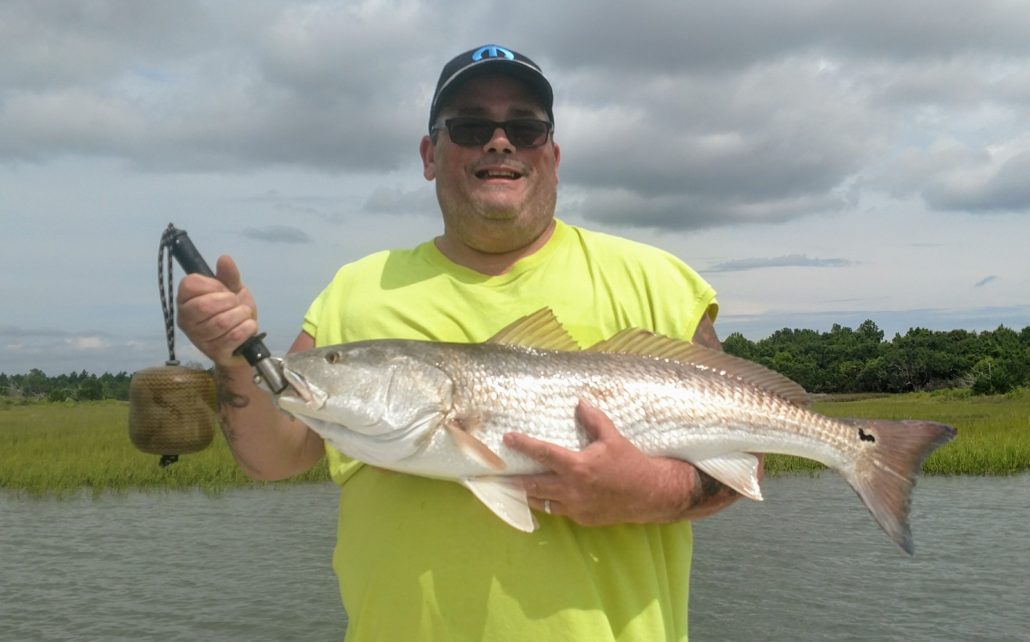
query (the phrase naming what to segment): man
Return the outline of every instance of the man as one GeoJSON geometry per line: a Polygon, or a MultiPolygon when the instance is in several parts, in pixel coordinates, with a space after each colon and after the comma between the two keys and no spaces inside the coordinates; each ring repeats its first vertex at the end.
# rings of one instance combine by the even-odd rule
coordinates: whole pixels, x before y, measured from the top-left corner
{"type": "MultiPolygon", "coordinates": [[[[342,488],[334,566],[349,619],[347,640],[684,640],[692,541],[689,521],[718,511],[736,496],[683,461],[645,456],[598,410],[581,403],[574,415],[594,441],[577,453],[518,434],[506,435],[505,444],[538,460],[549,472],[522,478],[542,526],[531,535],[510,528],[457,484],[385,471],[348,459],[303,425],[277,412],[270,397],[252,384],[250,367],[230,353],[257,330],[255,305],[231,259],[222,256],[217,265],[217,280],[194,275],[184,278],[178,294],[180,327],[215,362],[221,385],[223,431],[241,468],[256,479],[280,479],[305,471],[327,454],[332,477],[342,488]]],[[[553,141],[553,90],[535,62],[515,52],[491,44],[462,54],[443,67],[430,110],[429,131],[419,145],[426,179],[435,182],[444,225],[442,235],[411,250],[380,252],[343,267],[311,306],[291,351],[360,339],[401,338],[480,342],[517,318],[547,305],[580,344],[589,345],[629,326],[716,346],[714,291],[684,263],[654,248],[569,226],[554,217],[561,148],[553,141]]]]}

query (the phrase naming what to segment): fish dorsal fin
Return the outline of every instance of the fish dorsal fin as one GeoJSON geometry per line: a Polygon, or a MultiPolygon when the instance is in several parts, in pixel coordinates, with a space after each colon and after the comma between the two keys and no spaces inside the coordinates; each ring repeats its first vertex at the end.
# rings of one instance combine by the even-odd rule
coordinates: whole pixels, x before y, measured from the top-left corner
{"type": "Polygon", "coordinates": [[[786,377],[759,364],[696,344],[656,334],[640,329],[626,329],[586,350],[590,352],[633,354],[677,361],[715,371],[724,376],[735,378],[782,398],[795,405],[807,406],[809,402],[807,392],[798,384],[786,377]]]}
{"type": "Polygon", "coordinates": [[[546,350],[567,351],[580,351],[580,347],[558,320],[551,309],[545,307],[531,314],[516,320],[501,330],[487,341],[487,343],[514,346],[529,347],[546,350]]]}
{"type": "Polygon", "coordinates": [[[730,376],[778,396],[794,405],[808,406],[810,402],[808,394],[802,386],[785,376],[757,363],[696,344],[689,344],[688,362],[717,371],[725,376],[730,376]]]}
{"type": "Polygon", "coordinates": [[[606,340],[601,341],[588,348],[588,352],[631,354],[681,361],[689,361],[686,357],[692,344],[688,342],[675,339],[636,328],[631,328],[622,331],[606,340]]]}

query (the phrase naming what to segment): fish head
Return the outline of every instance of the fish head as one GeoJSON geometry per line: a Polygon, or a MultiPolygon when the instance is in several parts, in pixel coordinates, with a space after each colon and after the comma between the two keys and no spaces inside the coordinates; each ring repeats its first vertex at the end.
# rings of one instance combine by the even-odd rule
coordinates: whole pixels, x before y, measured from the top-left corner
{"type": "Polygon", "coordinates": [[[451,404],[452,380],[442,371],[404,348],[407,342],[380,340],[330,346],[286,355],[282,363],[284,376],[291,386],[277,400],[280,408],[304,420],[313,419],[320,423],[345,427],[349,431],[370,436],[396,438],[424,428],[436,418],[441,418],[451,404]]]}

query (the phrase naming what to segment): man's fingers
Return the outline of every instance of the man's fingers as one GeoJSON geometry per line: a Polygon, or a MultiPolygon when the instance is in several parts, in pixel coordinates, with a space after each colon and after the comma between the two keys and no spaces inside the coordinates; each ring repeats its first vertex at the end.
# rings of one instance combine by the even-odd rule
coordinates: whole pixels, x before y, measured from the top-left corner
{"type": "Polygon", "coordinates": [[[196,338],[201,341],[212,342],[216,341],[220,342],[224,340],[238,346],[257,333],[257,325],[249,308],[238,306],[219,313],[196,325],[196,338]]]}
{"type": "Polygon", "coordinates": [[[557,471],[566,467],[571,452],[553,444],[533,438],[521,433],[509,433],[504,436],[504,443],[509,447],[536,461],[548,469],[557,471]]]}
{"type": "Polygon", "coordinates": [[[233,293],[239,293],[243,286],[239,270],[234,261],[229,255],[224,255],[219,257],[216,266],[216,273],[217,279],[221,282],[233,293]]]}
{"type": "Polygon", "coordinates": [[[555,498],[561,495],[563,490],[561,478],[554,473],[541,473],[537,474],[513,476],[513,479],[519,482],[526,491],[529,498],[555,498]]]}
{"type": "MultiPolygon", "coordinates": [[[[577,458],[582,454],[578,451],[572,451],[548,442],[539,440],[520,433],[512,433],[504,435],[505,445],[536,461],[548,469],[558,472],[568,471],[576,465],[577,458]]],[[[575,410],[576,421],[583,429],[591,441],[623,438],[612,422],[604,412],[585,401],[580,401],[575,410]]]]}
{"type": "Polygon", "coordinates": [[[219,289],[189,298],[189,294],[182,291],[186,288],[180,288],[182,301],[180,301],[179,312],[180,327],[186,330],[186,326],[191,326],[209,323],[218,316],[234,310],[243,318],[253,317],[253,311],[246,306],[240,305],[236,295],[226,290],[222,284],[206,277],[197,277],[205,280],[207,284],[213,284],[219,289]]]}
{"type": "Polygon", "coordinates": [[[591,441],[601,440],[610,435],[618,433],[613,423],[607,415],[601,410],[584,400],[580,400],[576,408],[575,414],[577,422],[583,429],[591,441]]]}
{"type": "Polygon", "coordinates": [[[215,293],[223,292],[229,295],[233,296],[222,283],[212,278],[197,274],[190,274],[183,277],[180,282],[177,294],[176,301],[180,306],[198,297],[215,293]]]}

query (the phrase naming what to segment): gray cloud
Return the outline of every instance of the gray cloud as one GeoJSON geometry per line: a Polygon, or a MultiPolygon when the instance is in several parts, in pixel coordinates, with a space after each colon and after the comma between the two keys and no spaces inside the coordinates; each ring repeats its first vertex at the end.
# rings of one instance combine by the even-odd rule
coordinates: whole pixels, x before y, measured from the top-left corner
{"type": "Polygon", "coordinates": [[[848,207],[855,201],[849,190],[882,187],[900,172],[915,180],[904,180],[905,189],[921,194],[933,209],[1030,210],[1020,182],[1004,180],[1008,174],[956,194],[945,189],[954,165],[935,159],[937,171],[918,177],[900,162],[883,171],[883,159],[932,157],[934,147],[951,139],[968,121],[982,123],[985,110],[998,118],[997,126],[976,135],[993,146],[1009,143],[1027,118],[1028,10],[996,2],[971,12],[962,2],[946,2],[930,16],[923,8],[907,7],[896,13],[884,3],[793,3],[789,6],[730,2],[717,7],[667,3],[646,12],[624,5],[590,15],[582,5],[561,6],[538,41],[559,77],[558,137],[564,146],[563,180],[578,187],[623,191],[625,212],[584,209],[582,216],[608,223],[647,224],[680,229],[756,221],[775,222],[848,207]],[[561,35],[573,23],[587,26],[594,46],[561,35]],[[648,33],[646,45],[620,36],[627,32],[648,33]]]}
{"type": "Polygon", "coordinates": [[[986,147],[975,148],[951,142],[920,150],[908,150],[899,154],[893,162],[887,164],[883,174],[871,180],[874,184],[886,186],[888,190],[899,196],[919,194],[930,208],[942,211],[959,211],[973,213],[1030,212],[1030,137],[1024,140],[1013,140],[993,149],[986,147]]]}
{"type": "MultiPolygon", "coordinates": [[[[479,43],[492,14],[504,10],[511,32],[526,34],[513,45],[542,63],[557,89],[558,136],[564,147],[563,182],[574,191],[595,192],[582,215],[602,222],[684,229],[758,221],[773,222],[848,208],[854,200],[844,194],[853,187],[916,192],[935,210],[1030,211],[1028,142],[1013,143],[1014,132],[1027,125],[1025,104],[1030,95],[1030,9],[1006,2],[944,0],[933,8],[875,2],[728,2],[712,5],[666,2],[649,5],[526,2],[516,13],[499,2],[448,8],[448,3],[387,3],[185,2],[169,5],[111,0],[85,4],[7,3],[0,15],[0,160],[40,162],[70,155],[110,157],[153,171],[243,172],[278,167],[374,172],[403,168],[412,160],[437,70],[452,52],[479,43]],[[941,145],[959,138],[962,121],[985,110],[997,115],[996,128],[980,133],[981,145],[964,144],[967,156],[939,152],[941,145]],[[982,159],[1004,144],[1023,146],[1002,162],[982,159]],[[604,206],[611,192],[621,194],[624,211],[604,206]],[[648,34],[644,44],[626,33],[648,34]]],[[[364,207],[370,211],[403,210],[417,204],[381,188],[371,193],[364,207]]]]}
{"type": "Polygon", "coordinates": [[[318,220],[336,222],[344,218],[346,207],[340,196],[301,194],[285,194],[273,189],[263,193],[229,199],[233,204],[240,203],[257,208],[267,209],[275,213],[279,217],[287,217],[292,220],[298,216],[311,220],[318,220]]]}
{"type": "Polygon", "coordinates": [[[77,330],[73,331],[50,327],[32,328],[6,324],[8,325],[0,325],[0,338],[8,340],[31,339],[60,339],[68,341],[77,342],[82,339],[110,340],[112,336],[110,332],[102,330],[91,329],[77,330]]]}
{"type": "Polygon", "coordinates": [[[1020,153],[994,167],[987,163],[959,168],[933,182],[930,188],[924,192],[924,197],[930,205],[938,209],[976,212],[1019,211],[1030,209],[1030,150],[1020,153]]]}
{"type": "Polygon", "coordinates": [[[983,287],[989,284],[998,280],[998,277],[994,275],[990,275],[982,279],[975,283],[973,287],[978,288],[983,287]]]}
{"type": "Polygon", "coordinates": [[[803,255],[795,254],[768,258],[752,258],[740,259],[722,262],[710,267],[705,271],[713,273],[724,272],[734,272],[758,269],[784,267],[798,267],[835,268],[852,266],[856,262],[841,258],[833,258],[827,259],[813,258],[803,255]]]}
{"type": "Polygon", "coordinates": [[[848,201],[841,196],[832,194],[816,194],[778,199],[744,199],[684,193],[655,196],[623,189],[608,189],[599,187],[585,190],[578,198],[573,198],[565,209],[587,219],[612,225],[655,228],[668,230],[708,228],[731,224],[782,222],[804,215],[818,212],[839,210],[848,207],[848,201]]]}
{"type": "Polygon", "coordinates": [[[531,10],[515,17],[515,33],[533,34],[527,40],[539,48],[550,50],[549,60],[579,66],[648,73],[663,72],[688,66],[716,72],[802,51],[820,50],[839,55],[905,58],[945,56],[955,51],[982,50],[1003,54],[1026,52],[1026,8],[999,0],[992,0],[972,6],[960,0],[935,2],[932,10],[916,2],[902,6],[883,0],[857,3],[840,0],[825,2],[810,0],[788,3],[731,0],[715,4],[681,3],[649,3],[644,11],[639,5],[613,2],[591,3],[530,3],[531,10]],[[646,34],[646,41],[628,38],[626,34],[646,34]],[[547,8],[549,20],[539,21],[540,10],[547,8]]]}
{"type": "Polygon", "coordinates": [[[95,82],[106,82],[117,76],[129,84],[135,78],[158,75],[173,57],[188,54],[212,39],[216,27],[200,1],[183,0],[172,3],[141,3],[128,0],[96,0],[86,3],[44,2],[6,2],[0,5],[0,85],[17,92],[41,91],[49,88],[86,87],[95,82]]]}
{"type": "MultiPolygon", "coordinates": [[[[117,339],[106,331],[70,331],[54,328],[31,328],[9,325],[0,325],[0,372],[15,374],[27,372],[32,368],[40,368],[52,375],[68,370],[67,363],[77,360],[106,365],[138,352],[142,346],[138,341],[117,339]]],[[[160,346],[155,336],[153,346],[160,346]]]]}
{"type": "Polygon", "coordinates": [[[293,226],[279,225],[271,225],[258,228],[247,228],[242,231],[243,236],[256,240],[272,243],[299,244],[304,244],[311,243],[312,239],[306,232],[299,228],[293,226]]]}
{"type": "Polygon", "coordinates": [[[124,158],[140,166],[155,169],[227,170],[284,165],[360,169],[395,168],[423,126],[412,118],[411,106],[430,55],[413,56],[405,47],[386,47],[385,43],[410,42],[431,18],[422,12],[388,12],[389,20],[376,20],[376,10],[368,7],[245,3],[249,19],[234,21],[231,3],[199,3],[186,6],[183,13],[147,9],[127,10],[139,3],[91,3],[86,28],[78,18],[45,8],[46,3],[24,3],[7,13],[28,30],[7,40],[7,51],[31,51],[1,64],[0,77],[13,80],[0,93],[0,157],[36,161],[72,153],[124,158]],[[41,85],[26,69],[49,70],[56,67],[55,79],[41,85]],[[33,44],[39,33],[46,33],[47,51],[33,44]],[[40,60],[23,60],[38,48],[40,60]],[[123,33],[141,34],[134,38],[111,37],[123,33]],[[229,41],[243,47],[225,47],[229,41]]]}
{"type": "Polygon", "coordinates": [[[391,188],[381,186],[374,189],[363,206],[363,211],[371,213],[394,214],[414,214],[435,213],[438,209],[434,191],[430,186],[425,186],[412,190],[407,190],[395,187],[391,188]]]}

